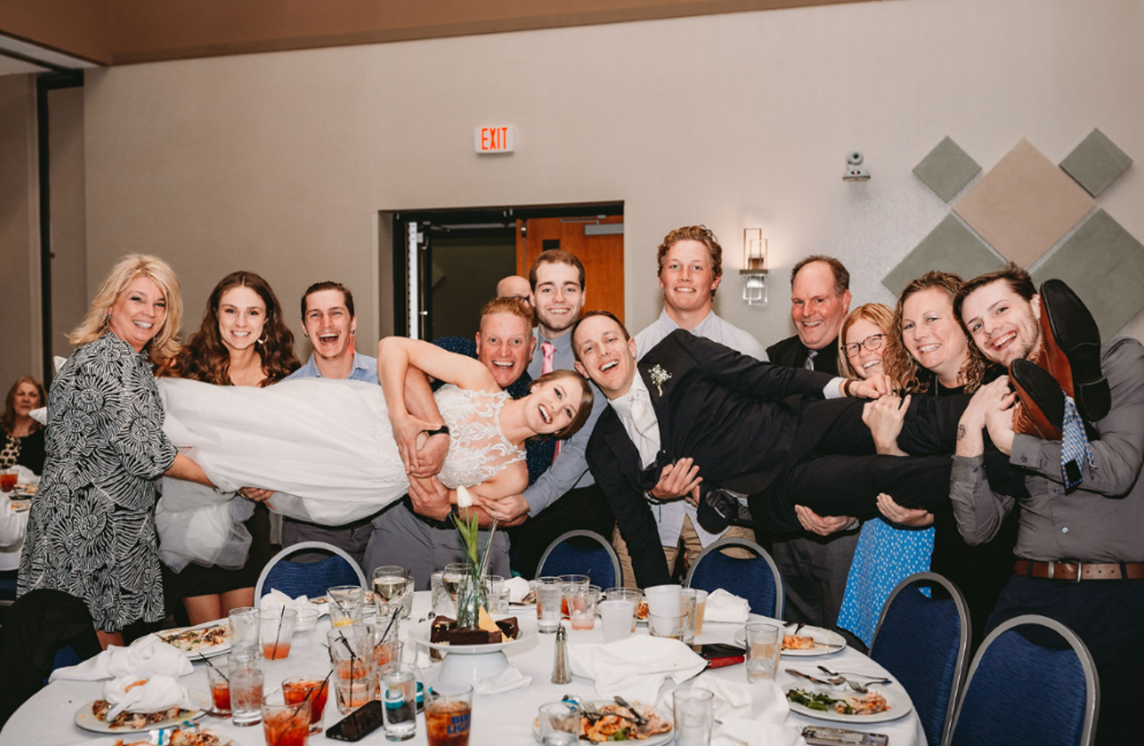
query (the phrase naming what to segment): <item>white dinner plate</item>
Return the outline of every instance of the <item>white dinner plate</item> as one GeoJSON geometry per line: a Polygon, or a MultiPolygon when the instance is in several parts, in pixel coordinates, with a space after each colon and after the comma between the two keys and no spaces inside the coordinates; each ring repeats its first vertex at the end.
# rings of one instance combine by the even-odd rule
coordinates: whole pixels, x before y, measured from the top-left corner
{"type": "MultiPolygon", "coordinates": [[[[182,651],[187,658],[193,661],[211,658],[228,653],[231,647],[229,636],[226,640],[216,645],[199,649],[195,651],[182,651]]],[[[218,625],[228,626],[228,620],[222,619],[189,627],[164,630],[154,633],[164,642],[168,642],[171,638],[189,630],[212,627],[218,625]]]]}
{"type": "Polygon", "coordinates": [[[28,499],[21,500],[17,499],[12,499],[10,504],[13,511],[17,513],[24,512],[30,510],[32,500],[28,499]]]}
{"type": "MultiPolygon", "coordinates": [[[[675,735],[674,730],[668,730],[667,732],[654,735],[645,740],[638,740],[632,739],[623,742],[640,746],[665,746],[673,742],[675,735]]],[[[534,719],[533,728],[533,736],[539,743],[540,737],[538,719],[534,719]]],[[[612,700],[594,700],[591,702],[598,707],[615,704],[612,700]]],[[[581,738],[578,743],[587,744],[592,743],[586,738],[581,738]]]]}
{"type": "MultiPolygon", "coordinates": [[[[834,631],[808,625],[803,627],[799,632],[799,636],[808,636],[816,640],[816,647],[812,649],[796,650],[783,649],[781,653],[782,657],[814,657],[837,653],[848,647],[845,638],[834,631]]],[[[745,628],[740,628],[734,632],[734,639],[737,644],[746,648],[746,635],[745,628]]]]}
{"type": "MultiPolygon", "coordinates": [[[[885,722],[899,719],[910,713],[913,709],[912,702],[904,689],[895,685],[869,685],[870,691],[877,691],[884,695],[890,707],[884,711],[872,714],[843,714],[830,709],[823,711],[811,709],[801,704],[788,700],[791,712],[814,719],[852,724],[885,722]]],[[[793,689],[800,689],[817,693],[824,693],[836,699],[842,699],[844,695],[861,696],[856,692],[848,691],[840,692],[829,686],[818,685],[804,680],[783,686],[784,694],[793,689]]]]}
{"type": "Polygon", "coordinates": [[[176,726],[182,723],[199,719],[205,715],[205,710],[210,708],[211,704],[209,693],[199,690],[190,690],[188,693],[195,708],[176,718],[165,719],[145,726],[141,728],[121,727],[112,729],[105,721],[98,720],[93,713],[94,700],[83,705],[75,712],[74,723],[82,729],[98,733],[116,734],[151,731],[176,726]]]}

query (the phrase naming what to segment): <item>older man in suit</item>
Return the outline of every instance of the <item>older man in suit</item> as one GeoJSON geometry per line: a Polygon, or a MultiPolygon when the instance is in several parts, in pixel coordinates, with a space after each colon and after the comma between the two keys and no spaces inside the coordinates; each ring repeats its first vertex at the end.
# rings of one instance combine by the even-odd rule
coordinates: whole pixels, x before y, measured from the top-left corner
{"type": "MultiPolygon", "coordinates": [[[[637,362],[637,345],[620,322],[607,312],[590,312],[575,326],[572,342],[579,370],[596,384],[609,402],[587,446],[588,462],[613,511],[629,550],[638,585],[646,587],[671,581],[653,514],[645,497],[653,489],[659,496],[672,482],[672,463],[691,457],[705,475],[707,484],[749,497],[752,517],[760,524],[789,530],[799,526],[794,510],[794,495],[815,495],[813,507],[825,514],[873,513],[877,492],[889,491],[913,506],[922,506],[946,490],[951,460],[946,456],[900,458],[876,455],[872,438],[861,420],[862,403],[814,401],[849,396],[874,397],[884,393],[884,383],[848,381],[818,372],[766,364],[680,329],[670,334],[637,362]]],[[[912,404],[899,442],[905,451],[917,453],[952,452],[956,421],[964,407],[934,399],[923,416],[912,404]]],[[[684,499],[676,484],[674,498],[684,499]]]]}

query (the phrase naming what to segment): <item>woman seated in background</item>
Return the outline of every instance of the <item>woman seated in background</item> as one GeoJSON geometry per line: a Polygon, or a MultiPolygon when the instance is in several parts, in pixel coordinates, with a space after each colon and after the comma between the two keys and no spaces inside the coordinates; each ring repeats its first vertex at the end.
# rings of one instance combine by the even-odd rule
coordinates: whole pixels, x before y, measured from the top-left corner
{"type": "Polygon", "coordinates": [[[129,255],[119,260],[101,286],[84,321],[69,337],[77,348],[55,377],[49,399],[44,474],[30,511],[24,550],[21,554],[18,588],[20,595],[39,588],[54,588],[86,601],[102,645],[118,644],[148,632],[166,616],[154,523],[156,479],[165,474],[210,485],[196,464],[178,453],[162,431],[163,411],[152,368],[177,352],[181,307],[178,281],[168,264],[149,255],[129,255]]]}
{"type": "Polygon", "coordinates": [[[44,429],[30,415],[31,411],[46,404],[46,395],[42,384],[32,376],[23,376],[17,380],[8,393],[3,414],[0,418],[0,423],[5,439],[0,455],[0,471],[17,465],[26,467],[37,475],[42,474],[45,456],[45,446],[44,429]]]}
{"type": "MultiPolygon", "coordinates": [[[[293,336],[285,324],[280,303],[267,281],[255,273],[240,271],[229,274],[218,283],[210,295],[200,328],[171,362],[159,373],[224,386],[265,387],[280,381],[300,366],[293,350],[293,336]]],[[[269,514],[265,506],[236,500],[232,505],[243,512],[242,518],[252,540],[242,566],[228,568],[190,564],[177,570],[163,566],[168,602],[173,606],[182,601],[191,625],[226,617],[230,609],[253,605],[255,585],[262,569],[270,557],[269,514]]]]}

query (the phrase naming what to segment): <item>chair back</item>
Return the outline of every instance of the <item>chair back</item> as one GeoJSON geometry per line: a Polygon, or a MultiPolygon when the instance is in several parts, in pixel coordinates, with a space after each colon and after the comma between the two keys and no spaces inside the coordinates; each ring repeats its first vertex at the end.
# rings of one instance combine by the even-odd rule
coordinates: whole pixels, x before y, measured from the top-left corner
{"type": "Polygon", "coordinates": [[[255,603],[274,588],[294,598],[303,595],[311,597],[326,596],[327,588],[340,585],[358,585],[369,588],[366,577],[356,562],[342,549],[324,542],[310,541],[291,545],[272,557],[262,571],[255,587],[255,603]],[[327,553],[332,555],[316,562],[296,562],[287,558],[300,552],[312,552],[327,553]]]}
{"type": "Polygon", "coordinates": [[[536,576],[556,576],[568,574],[583,574],[591,577],[591,583],[604,589],[621,585],[623,581],[619,560],[611,544],[599,534],[588,530],[573,530],[558,536],[543,553],[537,566],[536,576]]]}
{"type": "Polygon", "coordinates": [[[929,746],[940,746],[945,743],[952,726],[953,715],[968,667],[970,616],[964,597],[958,588],[943,576],[932,573],[917,573],[906,578],[896,586],[883,607],[870,647],[870,657],[884,667],[909,694],[923,726],[929,746]]]}
{"type": "Polygon", "coordinates": [[[972,664],[964,695],[954,717],[950,742],[954,746],[970,746],[978,744],[1036,744],[1040,746],[1090,746],[1095,735],[1099,705],[1099,682],[1091,654],[1075,632],[1059,622],[1040,615],[1023,615],[1005,622],[986,637],[972,664]]]}
{"type": "Polygon", "coordinates": [[[749,601],[751,612],[781,620],[783,611],[783,587],[782,580],[775,562],[765,549],[754,541],[738,538],[722,538],[705,548],[690,568],[684,585],[710,592],[721,588],[749,601]],[[719,550],[736,547],[748,550],[756,556],[749,558],[736,558],[725,555],[719,550]]]}

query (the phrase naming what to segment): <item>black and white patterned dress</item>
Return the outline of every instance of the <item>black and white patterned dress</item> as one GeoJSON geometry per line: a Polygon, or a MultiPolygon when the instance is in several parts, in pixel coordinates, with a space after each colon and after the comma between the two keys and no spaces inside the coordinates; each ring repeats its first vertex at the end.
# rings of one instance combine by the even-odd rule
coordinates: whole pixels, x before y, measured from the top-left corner
{"type": "Polygon", "coordinates": [[[55,379],[49,396],[46,463],[38,495],[32,506],[19,574],[18,594],[41,588],[60,589],[87,602],[97,628],[112,633],[136,621],[159,622],[165,614],[154,520],[157,478],[172,465],[177,451],[162,432],[164,413],[149,359],[109,331],[101,338],[76,350],[55,379]]]}

